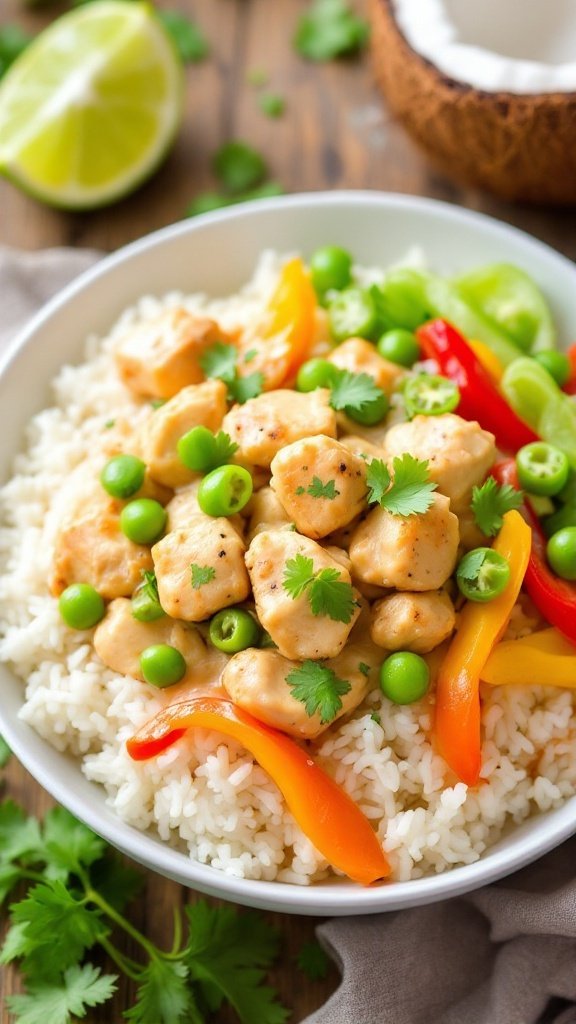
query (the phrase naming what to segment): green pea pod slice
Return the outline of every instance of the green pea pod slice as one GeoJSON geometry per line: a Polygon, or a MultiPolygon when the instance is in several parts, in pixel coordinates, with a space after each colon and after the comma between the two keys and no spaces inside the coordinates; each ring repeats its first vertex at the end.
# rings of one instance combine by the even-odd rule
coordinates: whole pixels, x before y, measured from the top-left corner
{"type": "Polygon", "coordinates": [[[459,277],[455,283],[460,295],[476,312],[480,313],[501,330],[520,348],[528,353],[556,347],[556,333],[553,318],[546,299],[532,278],[518,267],[503,262],[489,265],[459,277]]]}

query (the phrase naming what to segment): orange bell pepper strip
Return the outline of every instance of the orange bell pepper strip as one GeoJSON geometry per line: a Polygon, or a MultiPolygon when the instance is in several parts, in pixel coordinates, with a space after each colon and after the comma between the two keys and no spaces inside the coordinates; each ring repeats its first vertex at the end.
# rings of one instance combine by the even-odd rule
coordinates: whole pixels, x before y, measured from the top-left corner
{"type": "Polygon", "coordinates": [[[257,372],[263,373],[265,390],[271,390],[279,387],[292,377],[308,355],[314,338],[315,328],[316,294],[302,261],[297,258],[286,263],[281,272],[278,284],[270,300],[262,322],[246,333],[239,345],[239,372],[242,377],[257,372]]]}
{"type": "Polygon", "coordinates": [[[490,348],[482,341],[475,339],[468,339],[468,344],[475,354],[477,358],[494,382],[498,385],[502,378],[504,371],[504,366],[490,348]]]}
{"type": "Polygon", "coordinates": [[[484,604],[468,601],[462,610],[457,631],[440,669],[436,692],[435,732],[439,751],[460,780],[472,787],[478,783],[481,764],[481,737],[479,683],[483,669],[493,648],[506,628],[524,578],[531,548],[531,530],[519,513],[513,510],[505,513],[503,525],[493,544],[493,549],[506,558],[510,566],[511,574],[507,587],[498,597],[484,604]]]}
{"type": "Polygon", "coordinates": [[[560,631],[551,627],[514,640],[503,641],[496,645],[489,657],[482,671],[481,679],[491,685],[549,685],[576,689],[576,647],[567,640],[560,631]]]}
{"type": "Polygon", "coordinates": [[[189,727],[201,727],[211,729],[235,738],[245,746],[276,783],[284,795],[288,807],[302,830],[325,858],[334,866],[359,883],[368,885],[386,877],[390,870],[375,833],[367,819],[350,797],[321,769],[305,751],[284,734],[262,723],[226,699],[207,697],[195,697],[166,707],[127,741],[128,754],[135,760],[145,760],[158,754],[179,739],[189,727]]]}

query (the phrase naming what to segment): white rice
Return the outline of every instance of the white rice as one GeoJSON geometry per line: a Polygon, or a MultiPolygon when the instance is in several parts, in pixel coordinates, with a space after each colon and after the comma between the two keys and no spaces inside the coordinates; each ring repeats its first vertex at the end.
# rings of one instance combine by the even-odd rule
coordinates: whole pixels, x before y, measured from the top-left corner
{"type": "MultiPolygon", "coordinates": [[[[85,777],[104,786],[114,812],[138,829],[150,830],[196,859],[234,876],[309,884],[330,875],[330,869],[288,814],[279,790],[240,745],[217,734],[196,729],[154,761],[136,763],[127,756],[124,741],[160,707],[155,689],[104,668],[90,646],[90,633],[70,632],[60,620],[56,602],[47,591],[54,536],[60,516],[58,497],[71,470],[89,454],[111,420],[136,419],[149,406],[136,403],[116,377],[111,352],[125,325],[173,303],[214,316],[227,329],[249,323],[261,308],[274,282],[277,264],[268,253],[252,281],[240,295],[214,303],[201,296],[170,295],[161,300],[147,297],[125,314],[106,339],[88,338],[84,365],[64,367],[54,383],[54,407],[37,415],[28,428],[25,451],[16,458],[13,477],[0,493],[0,601],[2,614],[0,655],[26,684],[21,718],[58,749],[78,755],[85,777]]],[[[433,747],[430,736],[432,698],[411,706],[394,706],[375,690],[347,721],[330,729],[318,744],[319,762],[350,794],[373,823],[392,864],[394,879],[407,880],[477,860],[505,831],[535,813],[555,808],[576,792],[576,760],[573,698],[570,691],[543,687],[526,688],[487,688],[483,696],[483,784],[474,791],[455,781],[433,747]]],[[[526,629],[524,613],[518,606],[514,631],[526,629]]]]}

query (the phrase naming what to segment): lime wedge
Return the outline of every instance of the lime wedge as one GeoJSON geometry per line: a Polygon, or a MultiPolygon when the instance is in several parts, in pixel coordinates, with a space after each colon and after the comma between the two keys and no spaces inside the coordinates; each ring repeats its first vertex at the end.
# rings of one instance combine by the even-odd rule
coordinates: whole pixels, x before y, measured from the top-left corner
{"type": "Polygon", "coordinates": [[[66,208],[95,208],[129,193],[155,170],[173,141],[181,119],[183,100],[183,68],[170,39],[149,4],[119,0],[100,0],[62,16],[36,38],[12,66],[0,84],[0,170],[30,194],[49,204],[66,208]]]}

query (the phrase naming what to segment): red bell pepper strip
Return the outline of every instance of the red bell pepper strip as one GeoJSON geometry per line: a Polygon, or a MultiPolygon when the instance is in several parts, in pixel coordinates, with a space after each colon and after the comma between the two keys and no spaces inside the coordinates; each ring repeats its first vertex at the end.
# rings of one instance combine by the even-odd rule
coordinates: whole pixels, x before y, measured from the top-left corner
{"type": "Polygon", "coordinates": [[[456,383],[459,387],[461,398],[456,411],[465,419],[478,421],[483,428],[492,432],[495,436],[498,447],[504,451],[516,452],[519,448],[538,439],[537,435],[516,415],[497,389],[490,376],[464,337],[447,321],[437,319],[421,326],[416,333],[426,357],[435,360],[441,373],[456,383]]]}
{"type": "Polygon", "coordinates": [[[570,377],[562,389],[564,392],[570,395],[576,395],[576,343],[569,347],[567,354],[570,361],[571,370],[570,377]]]}
{"type": "Polygon", "coordinates": [[[279,787],[294,818],[317,849],[330,863],[361,884],[368,885],[387,876],[390,870],[375,833],[367,819],[354,802],[313,760],[308,753],[282,733],[262,723],[226,699],[206,697],[195,697],[166,707],[127,741],[127,751],[134,760],[143,760],[153,757],[174,743],[189,727],[202,727],[221,732],[238,740],[250,751],[279,787]]]}
{"type": "MultiPolygon", "coordinates": [[[[576,644],[576,586],[554,574],[548,564],[546,556],[546,538],[540,526],[538,518],[526,499],[521,509],[522,514],[532,530],[532,547],[524,582],[524,587],[538,610],[545,619],[563,633],[572,643],[576,644]]],[[[515,461],[511,459],[502,462],[493,467],[492,474],[499,483],[507,483],[520,490],[515,461]]]]}

